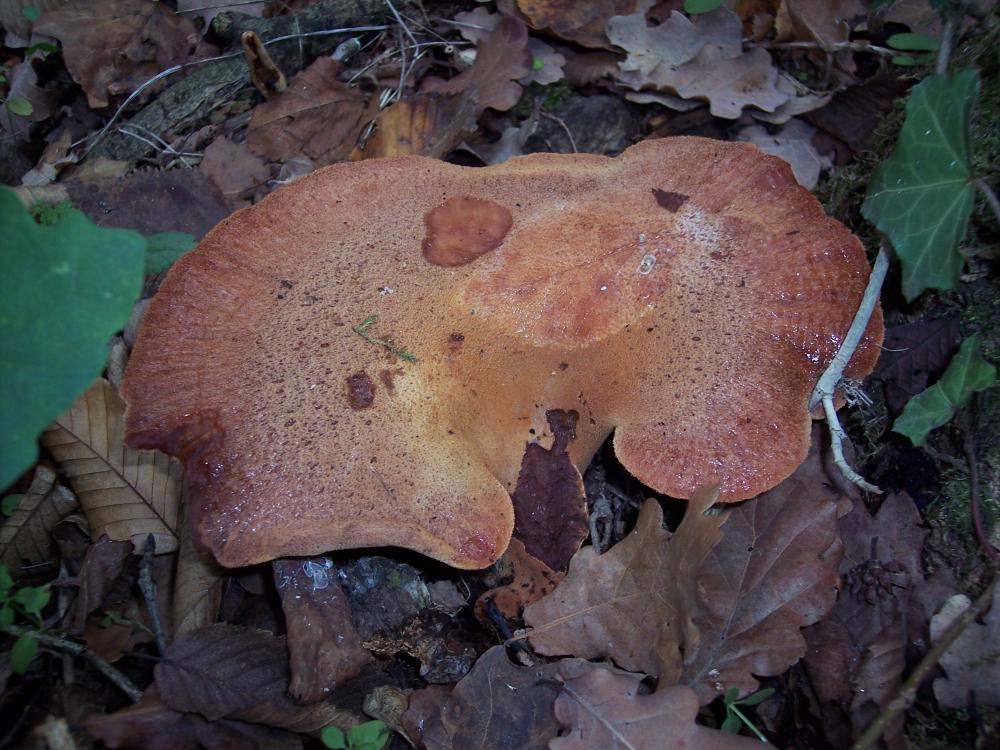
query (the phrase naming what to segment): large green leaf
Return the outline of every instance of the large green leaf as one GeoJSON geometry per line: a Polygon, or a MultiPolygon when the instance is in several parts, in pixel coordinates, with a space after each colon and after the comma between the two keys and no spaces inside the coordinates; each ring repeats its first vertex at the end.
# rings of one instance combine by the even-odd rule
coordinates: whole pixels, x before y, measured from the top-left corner
{"type": "Polygon", "coordinates": [[[893,431],[907,436],[917,447],[922,445],[930,431],[950,421],[956,410],[967,404],[975,392],[983,390],[993,385],[996,379],[996,368],[980,357],[978,337],[974,335],[964,340],[959,350],[938,382],[911,399],[893,425],[893,431]]]}
{"type": "Polygon", "coordinates": [[[911,301],[927,288],[950,289],[958,283],[963,261],[956,248],[964,235],[973,205],[974,191],[970,161],[968,123],[979,85],[978,71],[967,70],[953,75],[932,75],[912,88],[906,108],[906,117],[893,153],[873,174],[862,210],[864,215],[890,238],[902,263],[904,296],[911,301]]]}
{"type": "Polygon", "coordinates": [[[126,230],[97,228],[80,212],[72,209],[50,226],[39,226],[11,191],[0,189],[0,229],[4,240],[0,244],[0,488],[7,485],[32,464],[36,456],[36,439],[40,431],[71,406],[74,400],[101,373],[107,354],[108,338],[123,326],[141,289],[146,242],[140,234],[126,230]]]}

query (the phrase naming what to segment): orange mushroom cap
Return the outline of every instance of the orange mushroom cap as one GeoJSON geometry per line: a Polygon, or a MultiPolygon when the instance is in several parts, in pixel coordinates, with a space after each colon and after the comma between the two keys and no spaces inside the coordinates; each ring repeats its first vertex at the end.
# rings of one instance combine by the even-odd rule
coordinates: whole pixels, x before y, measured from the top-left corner
{"type": "MultiPolygon", "coordinates": [[[[545,413],[556,408],[580,413],[568,454],[581,471],[611,431],[620,463],[647,485],[674,497],[688,497],[699,485],[718,484],[724,501],[747,499],[778,484],[806,457],[809,441],[808,396],[849,326],[870,274],[862,244],[796,183],[787,164],[748,145],[692,137],[641,142],[618,157],[537,154],[476,170],[417,156],[334,165],[297,181],[226,220],[171,269],[147,314],[125,378],[128,441],[136,447],[159,448],[185,461],[197,540],[227,567],[345,548],[389,545],[410,548],[462,569],[488,566],[505,550],[513,525],[511,501],[526,442],[551,439],[545,413]]],[[[861,378],[875,363],[884,327],[877,311],[846,374],[861,378]]]]}

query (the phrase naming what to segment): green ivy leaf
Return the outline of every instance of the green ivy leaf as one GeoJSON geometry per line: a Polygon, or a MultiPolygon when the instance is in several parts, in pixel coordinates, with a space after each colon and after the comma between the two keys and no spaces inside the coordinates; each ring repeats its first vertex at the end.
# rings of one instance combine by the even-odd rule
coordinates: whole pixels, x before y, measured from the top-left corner
{"type": "Polygon", "coordinates": [[[11,516],[20,504],[24,497],[24,494],[18,493],[5,496],[0,503],[0,513],[7,517],[11,516]]]}
{"type": "Polygon", "coordinates": [[[6,100],[5,106],[12,114],[23,117],[29,117],[33,112],[33,106],[30,100],[23,96],[15,96],[6,100]]]}
{"type": "Polygon", "coordinates": [[[894,34],[889,37],[886,42],[889,47],[894,49],[910,51],[935,51],[939,49],[940,45],[940,41],[936,38],[928,34],[916,32],[907,32],[894,34]]]}
{"type": "Polygon", "coordinates": [[[685,0],[684,5],[684,11],[691,15],[706,13],[714,10],[722,5],[722,0],[685,0]]]}
{"type": "Polygon", "coordinates": [[[907,112],[894,152],[873,174],[862,212],[881,231],[889,236],[902,263],[904,296],[911,301],[927,288],[949,289],[957,285],[963,261],[956,248],[965,234],[973,203],[968,126],[969,115],[978,91],[979,76],[977,71],[967,70],[952,76],[931,76],[912,88],[906,108],[907,112]]]}
{"type": "Polygon", "coordinates": [[[0,487],[9,485],[35,461],[37,434],[73,404],[74,398],[91,384],[104,367],[109,337],[123,326],[140,291],[146,242],[140,234],[127,230],[97,228],[80,211],[70,210],[50,226],[38,226],[13,192],[0,188],[0,224],[3,228],[3,241],[0,245],[0,392],[5,396],[0,402],[0,487]]]}
{"type": "Polygon", "coordinates": [[[893,425],[893,431],[907,436],[915,446],[922,446],[929,432],[951,420],[956,410],[967,404],[975,392],[981,391],[993,385],[996,379],[996,368],[981,357],[979,351],[978,335],[965,338],[958,352],[953,358],[939,381],[911,399],[893,425]]]}
{"type": "Polygon", "coordinates": [[[29,21],[29,23],[35,23],[41,15],[41,9],[35,6],[27,5],[22,7],[22,13],[25,19],[29,21]]]}
{"type": "Polygon", "coordinates": [[[345,735],[339,728],[332,726],[321,729],[320,738],[324,746],[332,750],[347,750],[348,747],[345,735]]]}
{"type": "Polygon", "coordinates": [[[13,588],[14,582],[6,565],[0,565],[0,594],[5,594],[13,588]]]}
{"type": "Polygon", "coordinates": [[[11,668],[14,673],[23,675],[26,671],[30,663],[38,653],[38,642],[34,635],[30,633],[24,633],[16,639],[12,648],[10,655],[10,664],[11,668]]]}
{"type": "Polygon", "coordinates": [[[390,731],[384,722],[379,720],[374,720],[351,727],[347,733],[347,740],[350,750],[382,750],[388,742],[390,731]]]}
{"type": "Polygon", "coordinates": [[[44,42],[38,42],[26,48],[23,54],[26,59],[36,52],[40,51],[46,54],[52,54],[58,51],[58,48],[54,45],[44,42]]]}
{"type": "Polygon", "coordinates": [[[14,621],[14,613],[13,609],[10,605],[5,603],[0,609],[0,628],[6,628],[11,626],[14,621]]]}
{"type": "Polygon", "coordinates": [[[193,248],[196,243],[192,234],[181,232],[171,231],[151,235],[146,238],[147,244],[145,270],[147,274],[158,273],[167,269],[178,259],[193,248]]]}

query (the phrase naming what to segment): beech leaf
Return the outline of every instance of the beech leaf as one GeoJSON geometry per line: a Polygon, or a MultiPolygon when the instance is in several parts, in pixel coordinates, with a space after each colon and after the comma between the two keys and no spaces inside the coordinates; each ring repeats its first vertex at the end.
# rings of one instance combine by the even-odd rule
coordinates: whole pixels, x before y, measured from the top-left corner
{"type": "MultiPolygon", "coordinates": [[[[947,674],[946,678],[936,679],[933,685],[935,696],[945,708],[964,708],[968,706],[970,692],[975,691],[975,700],[982,705],[1000,706],[1000,598],[995,593],[990,611],[985,616],[983,623],[971,622],[942,656],[940,663],[947,674]]],[[[931,638],[933,642],[938,642],[950,626],[972,603],[966,596],[959,594],[950,598],[931,622],[931,638]]]]}
{"type": "Polygon", "coordinates": [[[922,446],[930,431],[949,422],[956,411],[966,405],[975,393],[991,387],[996,381],[996,368],[984,360],[979,353],[978,334],[965,339],[939,381],[910,400],[894,423],[893,431],[907,436],[915,446],[922,446]]]}
{"type": "Polygon", "coordinates": [[[906,107],[906,117],[892,155],[877,168],[871,179],[862,213],[890,238],[902,263],[902,289],[907,300],[913,300],[927,288],[950,289],[958,284],[963,259],[956,249],[965,234],[974,199],[968,127],[969,117],[979,89],[979,73],[974,70],[966,70],[953,75],[932,75],[912,88],[906,107]]]}
{"type": "Polygon", "coordinates": [[[123,444],[125,405],[109,382],[101,379],[77,399],[73,407],[44,432],[41,439],[65,472],[88,518],[92,537],[95,541],[103,534],[117,541],[131,540],[138,549],[142,548],[149,533],[155,537],[157,554],[176,551],[178,544],[176,525],[182,489],[182,466],[177,460],[157,451],[136,451],[123,444]]]}
{"type": "Polygon", "coordinates": [[[55,526],[64,518],[78,508],[77,498],[66,487],[54,486],[55,474],[52,469],[39,464],[28,490],[10,516],[0,526],[0,563],[7,566],[16,579],[20,576],[22,568],[58,561],[58,554],[51,533],[55,526]]]}

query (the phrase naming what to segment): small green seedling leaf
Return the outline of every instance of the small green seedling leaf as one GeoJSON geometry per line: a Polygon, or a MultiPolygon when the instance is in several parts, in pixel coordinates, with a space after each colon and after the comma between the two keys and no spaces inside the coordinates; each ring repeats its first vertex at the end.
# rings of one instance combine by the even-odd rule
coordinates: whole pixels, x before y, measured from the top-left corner
{"type": "Polygon", "coordinates": [[[772,696],[776,691],[772,688],[763,689],[739,699],[739,687],[729,687],[723,697],[723,701],[726,711],[726,716],[720,728],[723,732],[738,733],[742,724],[747,726],[761,741],[767,743],[768,741],[764,735],[740,709],[739,706],[755,706],[772,696]]]}
{"type": "Polygon", "coordinates": [[[971,336],[963,341],[959,351],[951,361],[939,381],[911,399],[893,425],[893,431],[907,436],[915,446],[923,446],[928,433],[951,420],[957,410],[967,404],[974,393],[993,386],[996,379],[996,368],[981,358],[979,351],[978,336],[971,336]]]}
{"type": "Polygon", "coordinates": [[[967,70],[954,75],[932,75],[912,88],[906,108],[907,114],[893,154],[873,174],[862,213],[890,238],[902,263],[904,296],[911,301],[927,288],[950,289],[957,285],[963,261],[956,248],[965,234],[974,199],[971,170],[968,126],[970,112],[978,91],[979,76],[977,71],[967,70]]]}
{"type": "Polygon", "coordinates": [[[41,15],[41,9],[36,6],[27,5],[22,7],[22,14],[29,23],[35,23],[41,15]]]}
{"type": "Polygon", "coordinates": [[[0,595],[4,595],[12,589],[14,585],[14,582],[6,565],[0,565],[0,595]]]}
{"type": "Polygon", "coordinates": [[[36,52],[42,52],[46,54],[52,54],[58,51],[58,48],[54,45],[44,42],[38,42],[25,49],[24,56],[26,59],[36,52]]]}
{"type": "Polygon", "coordinates": [[[379,720],[374,720],[351,727],[347,733],[347,740],[350,750],[382,750],[388,742],[390,735],[390,731],[386,724],[379,720]]]}
{"type": "Polygon", "coordinates": [[[701,14],[713,11],[722,5],[722,0],[685,0],[684,5],[684,11],[691,15],[701,14]]]}
{"type": "Polygon", "coordinates": [[[30,663],[38,653],[38,642],[34,635],[30,633],[23,633],[14,642],[10,655],[10,664],[11,668],[14,673],[23,675],[26,671],[30,663]]]}
{"type": "Polygon", "coordinates": [[[13,601],[20,606],[24,611],[30,615],[39,615],[49,601],[50,597],[50,591],[48,586],[40,587],[28,587],[20,588],[13,597],[13,601]]]}
{"type": "Polygon", "coordinates": [[[37,454],[37,434],[71,406],[75,398],[91,384],[105,365],[108,338],[125,324],[140,290],[146,243],[140,234],[128,230],[96,228],[80,211],[70,210],[48,227],[37,224],[13,192],[0,188],[0,224],[3,228],[3,241],[0,245],[0,392],[5,395],[0,401],[0,488],[8,485],[32,464],[37,454]]]}
{"type": "Polygon", "coordinates": [[[5,106],[12,114],[23,117],[29,117],[33,112],[33,106],[30,100],[23,96],[15,96],[6,100],[5,106]]]}
{"type": "Polygon", "coordinates": [[[12,607],[9,604],[5,603],[0,608],[0,628],[6,628],[11,626],[14,621],[14,612],[12,607]]]}
{"type": "Polygon", "coordinates": [[[196,243],[192,234],[181,232],[162,232],[147,237],[145,273],[150,274],[162,272],[168,268],[183,255],[192,249],[196,243]]]}
{"type": "Polygon", "coordinates": [[[5,496],[0,503],[0,513],[7,517],[11,516],[20,504],[24,497],[24,494],[18,493],[5,496]]]}
{"type": "Polygon", "coordinates": [[[921,51],[932,52],[938,50],[940,46],[940,41],[936,38],[928,34],[916,32],[907,32],[894,34],[889,37],[886,42],[889,47],[893,49],[908,51],[921,51]]]}
{"type": "Polygon", "coordinates": [[[757,705],[771,697],[776,692],[774,688],[766,688],[733,702],[736,704],[747,706],[753,706],[757,705]]]}
{"type": "Polygon", "coordinates": [[[728,712],[720,728],[724,732],[735,734],[739,733],[741,725],[741,720],[737,715],[731,712],[728,712]]]}
{"type": "Polygon", "coordinates": [[[338,728],[332,726],[321,729],[320,738],[324,746],[331,750],[347,750],[348,746],[344,732],[338,728]]]}

